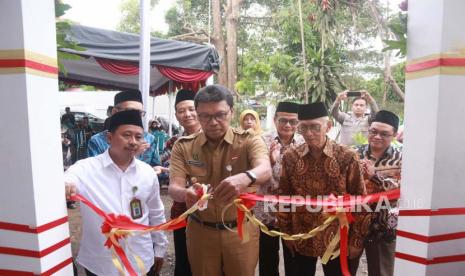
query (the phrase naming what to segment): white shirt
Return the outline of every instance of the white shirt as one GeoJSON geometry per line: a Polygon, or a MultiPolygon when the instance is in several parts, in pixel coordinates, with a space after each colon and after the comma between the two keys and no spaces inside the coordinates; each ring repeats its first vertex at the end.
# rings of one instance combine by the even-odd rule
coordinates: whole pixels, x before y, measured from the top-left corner
{"type": "MultiPolygon", "coordinates": [[[[107,150],[102,154],[79,161],[68,169],[65,173],[65,181],[75,184],[79,193],[106,213],[123,214],[131,218],[130,201],[135,197],[142,202],[143,217],[132,221],[146,225],[157,225],[165,222],[164,207],[160,197],[158,180],[153,168],[136,158],[124,172],[113,162],[107,150]],[[133,187],[137,187],[137,191],[133,194],[133,187]]],[[[77,262],[93,273],[99,275],[120,275],[112,262],[111,251],[104,244],[107,238],[100,232],[103,219],[99,216],[85,204],[81,204],[82,228],[82,237],[77,262]]],[[[126,241],[122,241],[123,248],[134,269],[138,272],[138,267],[133,257],[133,253],[140,257],[144,264],[146,272],[154,265],[154,257],[164,257],[168,243],[166,236],[163,232],[155,231],[150,234],[139,235],[126,238],[126,241]],[[129,250],[125,244],[129,244],[129,250]]]]}

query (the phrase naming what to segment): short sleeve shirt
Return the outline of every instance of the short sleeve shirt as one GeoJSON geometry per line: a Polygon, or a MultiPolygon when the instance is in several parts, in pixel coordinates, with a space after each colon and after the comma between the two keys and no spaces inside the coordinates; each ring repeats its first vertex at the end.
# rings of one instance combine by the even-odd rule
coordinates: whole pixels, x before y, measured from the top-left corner
{"type": "MultiPolygon", "coordinates": [[[[247,131],[230,128],[226,133],[223,139],[213,151],[209,146],[207,138],[203,132],[180,138],[174,146],[171,157],[170,170],[170,178],[177,177],[185,178],[189,182],[192,177],[195,177],[199,183],[208,184],[215,187],[224,179],[232,175],[242,173],[253,168],[252,165],[256,160],[269,159],[266,145],[260,136],[255,136],[247,131]],[[227,170],[228,166],[232,170],[227,170]]],[[[203,220],[209,222],[219,222],[222,220],[221,216],[224,205],[218,203],[214,198],[208,202],[208,208],[196,214],[203,220]]],[[[231,221],[236,219],[236,211],[233,207],[225,212],[225,221],[231,221]]]]}

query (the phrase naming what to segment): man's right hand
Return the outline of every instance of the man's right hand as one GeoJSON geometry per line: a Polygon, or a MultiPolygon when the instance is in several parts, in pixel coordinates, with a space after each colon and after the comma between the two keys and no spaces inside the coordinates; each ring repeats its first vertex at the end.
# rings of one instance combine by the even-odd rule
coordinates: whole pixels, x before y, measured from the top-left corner
{"type": "Polygon", "coordinates": [[[270,146],[270,159],[271,165],[274,165],[280,156],[281,146],[281,145],[279,142],[275,141],[273,141],[270,146]]]}
{"type": "Polygon", "coordinates": [[[66,200],[70,200],[70,198],[77,195],[77,189],[75,183],[65,182],[65,190],[66,200]]]}
{"type": "Polygon", "coordinates": [[[350,90],[346,90],[338,94],[337,99],[338,100],[340,101],[343,100],[347,99],[347,92],[350,90]]]}
{"type": "Polygon", "coordinates": [[[198,183],[193,183],[190,187],[186,189],[185,197],[185,201],[187,208],[189,208],[193,206],[200,198],[199,194],[198,193],[199,189],[202,189],[202,185],[198,183]]]}
{"type": "Polygon", "coordinates": [[[283,240],[283,241],[285,245],[289,250],[291,253],[292,257],[294,257],[296,252],[297,252],[297,246],[295,241],[289,240],[283,240]]]}

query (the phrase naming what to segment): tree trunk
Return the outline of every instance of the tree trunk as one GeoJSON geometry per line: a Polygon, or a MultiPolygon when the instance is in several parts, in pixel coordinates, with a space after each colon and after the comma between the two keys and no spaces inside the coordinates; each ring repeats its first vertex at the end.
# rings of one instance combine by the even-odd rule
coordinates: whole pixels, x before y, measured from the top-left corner
{"type": "Polygon", "coordinates": [[[212,6],[213,28],[213,32],[211,40],[217,51],[222,61],[220,65],[220,69],[218,73],[218,83],[225,86],[228,86],[228,75],[227,58],[224,38],[223,36],[221,16],[221,0],[212,0],[212,6]]]}
{"type": "Polygon", "coordinates": [[[403,101],[405,101],[405,94],[402,90],[398,85],[394,78],[391,76],[390,75],[389,82],[389,83],[392,87],[394,91],[402,100],[403,101]]]}
{"type": "MultiPolygon", "coordinates": [[[[302,55],[303,61],[303,66],[304,86],[304,101],[307,105],[309,103],[308,92],[307,72],[306,67],[307,67],[306,62],[305,40],[304,31],[304,30],[301,0],[298,0],[299,18],[300,29],[301,35],[302,55]]],[[[324,48],[323,51],[324,53],[324,48]]]]}
{"type": "Polygon", "coordinates": [[[389,80],[391,75],[390,60],[390,55],[388,52],[384,52],[384,67],[385,65],[384,72],[384,90],[382,102],[382,107],[385,108],[386,106],[387,97],[388,87],[390,85],[389,80]]]}
{"type": "Polygon", "coordinates": [[[240,12],[240,8],[243,0],[227,0],[226,13],[226,23],[227,45],[227,59],[228,87],[231,91],[235,91],[235,85],[237,81],[237,34],[240,12]]]}
{"type": "MultiPolygon", "coordinates": [[[[386,22],[379,12],[374,2],[377,2],[377,0],[368,1],[372,14],[378,25],[378,34],[382,40],[386,40],[390,38],[390,32],[387,26],[386,22]]],[[[404,101],[405,97],[405,93],[402,91],[393,77],[391,72],[389,52],[384,52],[385,62],[385,68],[384,75],[385,85],[390,85],[393,89],[396,94],[404,101]]],[[[387,46],[383,41],[383,47],[387,46]]]]}

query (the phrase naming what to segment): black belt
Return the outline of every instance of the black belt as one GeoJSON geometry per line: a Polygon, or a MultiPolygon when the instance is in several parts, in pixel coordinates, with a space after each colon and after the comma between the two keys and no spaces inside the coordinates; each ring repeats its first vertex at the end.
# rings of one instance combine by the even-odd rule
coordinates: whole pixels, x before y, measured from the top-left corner
{"type": "Polygon", "coordinates": [[[223,223],[219,223],[207,222],[202,220],[197,216],[193,214],[189,215],[189,217],[194,221],[202,225],[203,226],[205,226],[216,229],[217,230],[225,230],[228,228],[232,229],[237,227],[237,222],[235,221],[224,222],[224,225],[223,223]]]}

